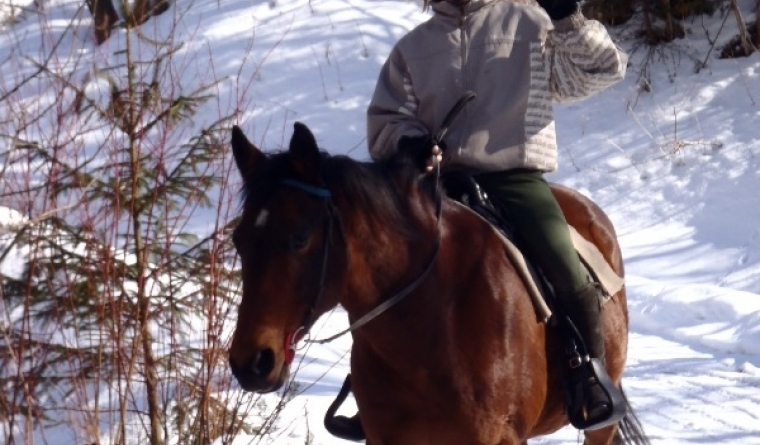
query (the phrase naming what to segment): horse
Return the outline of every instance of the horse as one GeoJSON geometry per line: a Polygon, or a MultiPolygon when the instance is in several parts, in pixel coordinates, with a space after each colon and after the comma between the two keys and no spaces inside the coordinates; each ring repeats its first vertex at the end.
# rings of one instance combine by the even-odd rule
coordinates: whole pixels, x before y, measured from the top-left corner
{"type": "MultiPolygon", "coordinates": [[[[295,345],[322,314],[342,304],[352,323],[405,291],[405,298],[352,331],[351,382],[367,445],[527,445],[529,438],[550,434],[568,424],[562,386],[563,335],[538,319],[524,284],[507,255],[498,231],[468,208],[446,197],[436,199],[437,181],[419,173],[412,160],[400,153],[383,162],[362,162],[343,155],[331,155],[320,149],[310,129],[297,122],[287,150],[266,154],[250,142],[237,125],[232,130],[232,153],[243,180],[242,214],[231,236],[242,266],[242,298],[229,352],[229,367],[243,390],[262,393],[278,390],[288,379],[295,345]]],[[[551,185],[569,223],[598,247],[619,276],[623,276],[623,259],[611,221],[593,201],[568,188],[551,185]]],[[[625,291],[621,289],[603,308],[603,325],[606,341],[606,370],[616,386],[620,387],[627,354],[628,320],[625,291]]],[[[584,445],[649,444],[631,408],[618,423],[584,433],[584,445]]]]}

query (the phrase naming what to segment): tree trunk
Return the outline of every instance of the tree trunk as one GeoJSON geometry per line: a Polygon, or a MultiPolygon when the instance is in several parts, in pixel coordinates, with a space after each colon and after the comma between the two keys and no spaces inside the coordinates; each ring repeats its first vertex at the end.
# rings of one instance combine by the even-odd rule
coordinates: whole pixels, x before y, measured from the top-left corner
{"type": "Polygon", "coordinates": [[[140,25],[145,22],[149,17],[150,5],[150,0],[135,0],[131,9],[127,14],[127,22],[130,27],[136,27],[140,25]]]}
{"type": "Polygon", "coordinates": [[[118,16],[114,6],[111,0],[86,0],[88,8],[93,18],[95,39],[98,45],[99,45],[106,41],[110,36],[113,25],[118,21],[118,16]]]}
{"type": "Polygon", "coordinates": [[[667,42],[674,40],[676,36],[673,16],[672,13],[672,6],[670,0],[661,0],[661,6],[663,11],[665,22],[665,38],[667,42]]]}
{"type": "Polygon", "coordinates": [[[756,0],[755,9],[755,24],[754,43],[756,48],[760,48],[760,0],[756,0]]]}
{"type": "Polygon", "coordinates": [[[168,10],[170,5],[170,0],[135,0],[132,8],[127,14],[127,22],[129,26],[134,27],[140,26],[152,17],[160,15],[168,10]]]}
{"type": "Polygon", "coordinates": [[[587,0],[582,3],[583,7],[583,11],[586,17],[594,19],[608,25],[615,26],[623,24],[629,21],[633,16],[635,11],[635,7],[639,0],[587,0]]]}
{"type": "Polygon", "coordinates": [[[739,30],[739,39],[741,51],[742,53],[738,56],[744,57],[749,56],[753,51],[753,46],[750,40],[750,37],[747,30],[746,25],[736,0],[732,0],[731,3],[732,9],[736,17],[739,30]]]}

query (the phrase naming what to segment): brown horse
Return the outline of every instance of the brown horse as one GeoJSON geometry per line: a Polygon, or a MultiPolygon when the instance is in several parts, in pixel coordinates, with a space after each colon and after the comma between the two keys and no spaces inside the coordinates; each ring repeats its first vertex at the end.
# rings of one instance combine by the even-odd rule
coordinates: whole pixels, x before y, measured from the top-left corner
{"type": "MultiPolygon", "coordinates": [[[[420,177],[412,162],[400,155],[384,163],[362,163],[343,156],[330,156],[320,151],[310,130],[297,122],[288,151],[266,155],[250,143],[237,126],[232,131],[233,154],[244,180],[244,202],[241,220],[232,237],[242,262],[243,294],[229,356],[230,368],[244,390],[260,392],[276,391],[286,381],[293,356],[292,347],[319,316],[340,303],[353,322],[400,292],[409,292],[404,300],[354,331],[351,364],[353,387],[368,445],[526,445],[529,438],[549,434],[567,424],[561,374],[564,344],[557,331],[538,321],[525,287],[506,255],[500,237],[490,225],[467,208],[446,198],[436,201],[434,179],[420,177]]],[[[568,220],[587,239],[596,244],[621,277],[624,265],[610,220],[591,201],[566,188],[553,187],[568,220]]],[[[619,387],[626,359],[628,322],[625,296],[623,290],[603,307],[607,371],[619,387]]],[[[585,445],[646,444],[647,440],[630,409],[620,423],[585,433],[585,445]]]]}

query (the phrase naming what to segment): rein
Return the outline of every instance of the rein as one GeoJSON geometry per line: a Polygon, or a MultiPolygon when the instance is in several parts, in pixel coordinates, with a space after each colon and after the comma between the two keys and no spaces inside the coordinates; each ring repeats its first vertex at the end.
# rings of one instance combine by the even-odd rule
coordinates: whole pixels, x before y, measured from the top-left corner
{"type": "MultiPolygon", "coordinates": [[[[326,344],[367,324],[397,304],[419,287],[430,274],[437,261],[442,239],[441,221],[442,207],[442,196],[440,176],[440,164],[434,157],[435,181],[435,190],[434,194],[436,225],[436,240],[431,257],[426,267],[418,277],[400,291],[377,306],[354,322],[346,329],[328,337],[314,340],[310,339],[303,340],[308,344],[326,344]]],[[[331,201],[332,194],[328,188],[311,185],[294,179],[283,179],[281,183],[326,200],[328,211],[328,216],[319,289],[315,298],[310,305],[310,310],[302,326],[286,337],[286,349],[288,353],[288,362],[291,362],[295,352],[295,344],[299,341],[298,334],[303,331],[305,337],[316,321],[316,309],[323,298],[329,252],[329,242],[336,210],[331,201]]],[[[436,145],[441,143],[447,133],[452,122],[468,102],[475,98],[475,93],[468,91],[459,99],[445,117],[440,128],[433,138],[436,145]]]]}
{"type": "MultiPolygon", "coordinates": [[[[291,362],[295,352],[295,346],[299,340],[298,335],[303,331],[305,336],[316,321],[316,310],[324,296],[325,283],[329,253],[329,239],[331,235],[335,213],[335,209],[331,202],[332,193],[326,188],[314,186],[294,179],[285,179],[280,183],[298,189],[317,197],[325,199],[328,207],[328,216],[325,231],[326,235],[323,252],[323,257],[319,287],[317,294],[310,304],[309,311],[302,326],[286,337],[287,362],[291,362]]],[[[326,338],[315,340],[308,339],[303,341],[308,344],[325,344],[353,331],[368,323],[397,304],[416,289],[425,280],[432,270],[437,260],[441,242],[441,212],[442,208],[440,186],[440,166],[436,165],[436,201],[437,239],[430,259],[427,266],[417,278],[403,289],[373,309],[353,323],[346,329],[336,334],[326,338]]]]}
{"type": "Polygon", "coordinates": [[[368,323],[397,304],[421,285],[423,281],[427,278],[437,261],[441,243],[441,210],[442,206],[441,201],[440,185],[438,180],[440,176],[440,167],[436,164],[436,204],[437,236],[432,255],[426,267],[420,275],[403,289],[371,310],[354,322],[346,329],[326,338],[314,340],[308,339],[304,343],[315,344],[326,344],[344,335],[354,331],[368,323]]]}

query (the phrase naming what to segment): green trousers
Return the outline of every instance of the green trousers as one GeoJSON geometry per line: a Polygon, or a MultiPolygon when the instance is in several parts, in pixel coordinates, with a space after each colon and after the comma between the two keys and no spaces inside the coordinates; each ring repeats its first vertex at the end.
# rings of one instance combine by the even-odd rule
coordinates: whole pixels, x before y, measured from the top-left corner
{"type": "Polygon", "coordinates": [[[557,202],[541,172],[528,170],[511,170],[509,171],[481,173],[474,176],[476,181],[498,209],[506,214],[513,225],[521,246],[528,260],[535,263],[542,271],[560,299],[576,294],[587,282],[577,253],[573,245],[566,221],[557,202]]]}

